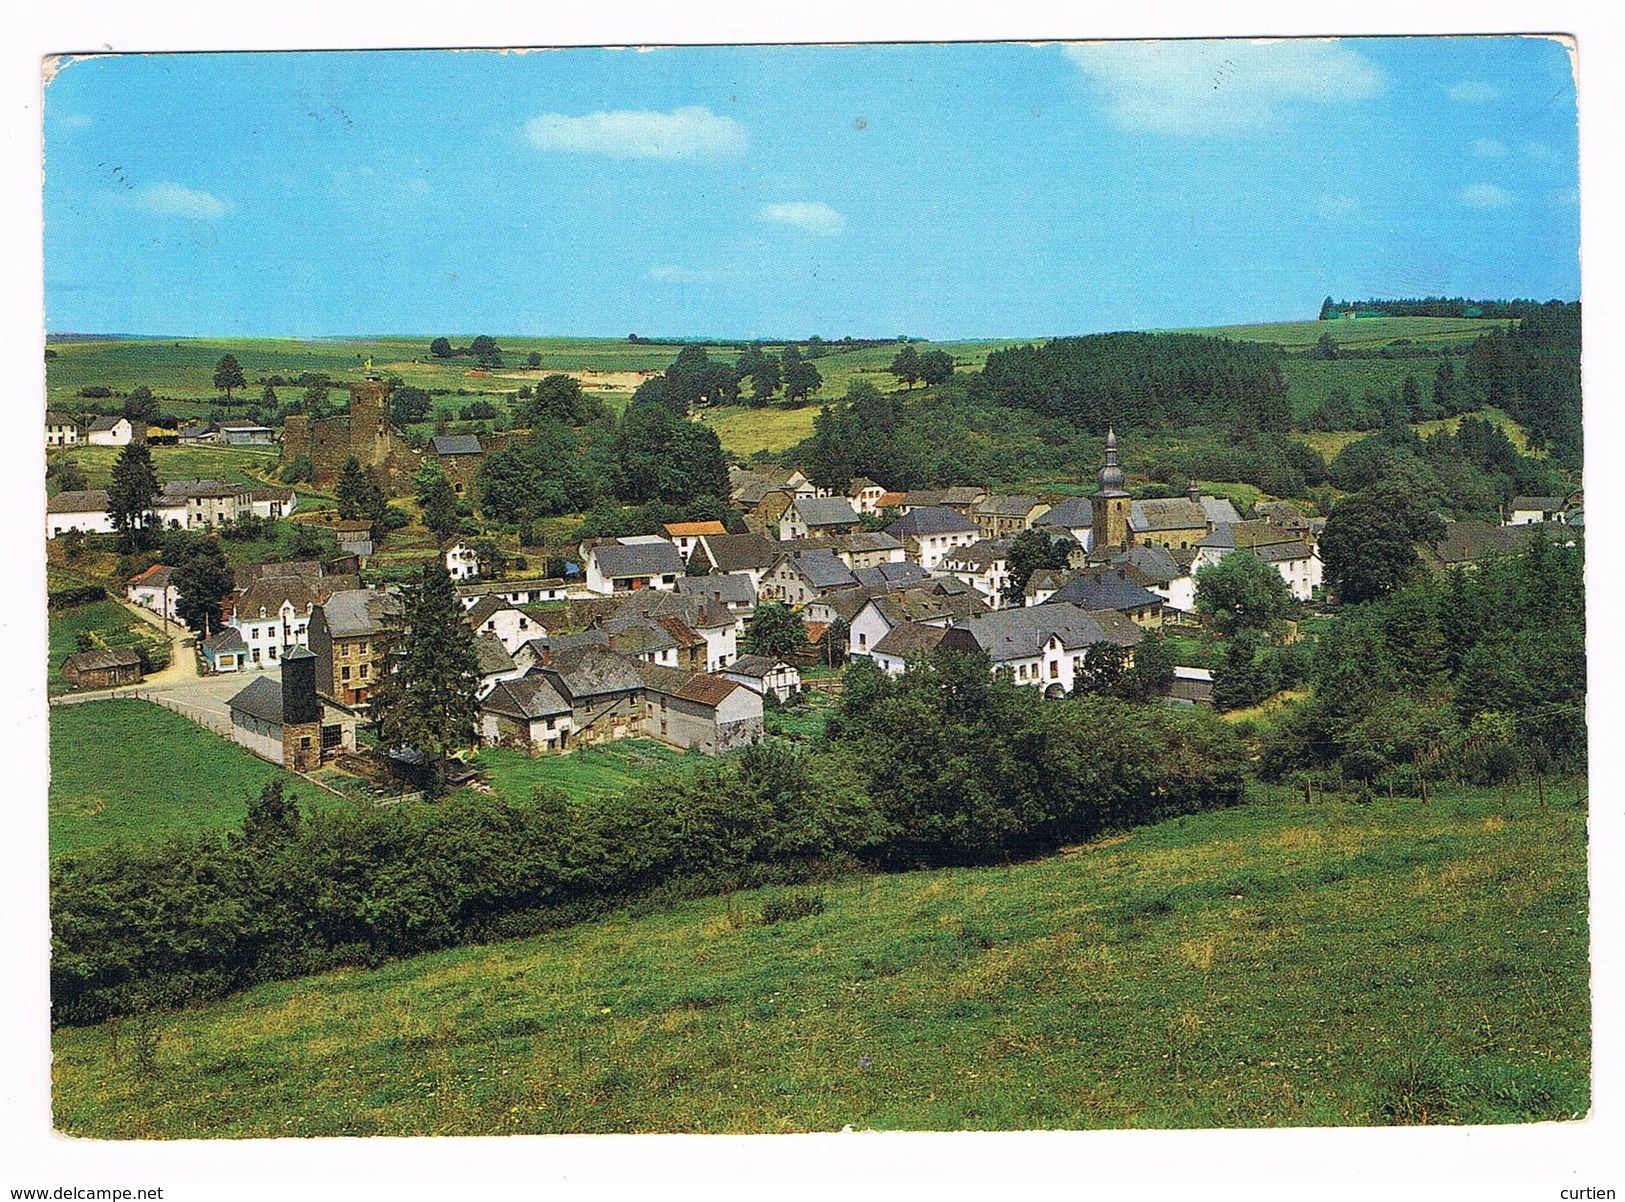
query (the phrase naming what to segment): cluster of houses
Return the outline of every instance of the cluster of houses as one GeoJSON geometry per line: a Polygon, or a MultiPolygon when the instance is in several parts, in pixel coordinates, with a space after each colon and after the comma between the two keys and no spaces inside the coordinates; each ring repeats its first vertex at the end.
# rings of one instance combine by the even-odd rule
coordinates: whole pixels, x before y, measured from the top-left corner
{"type": "Polygon", "coordinates": [[[177,427],[165,427],[119,415],[99,416],[82,423],[59,412],[47,410],[45,417],[45,445],[48,450],[81,445],[124,446],[134,442],[189,445],[217,443],[238,446],[271,446],[275,444],[275,429],[250,421],[201,422],[177,427]]]}
{"type": "MultiPolygon", "coordinates": [[[[292,488],[266,485],[260,486],[214,479],[168,480],[151,502],[149,512],[153,523],[164,528],[194,529],[225,524],[247,515],[268,519],[289,516],[297,506],[297,495],[292,488]]],[[[113,533],[116,527],[109,511],[109,496],[106,489],[62,491],[46,499],[46,537],[52,539],[72,529],[88,533],[113,533]]]]}

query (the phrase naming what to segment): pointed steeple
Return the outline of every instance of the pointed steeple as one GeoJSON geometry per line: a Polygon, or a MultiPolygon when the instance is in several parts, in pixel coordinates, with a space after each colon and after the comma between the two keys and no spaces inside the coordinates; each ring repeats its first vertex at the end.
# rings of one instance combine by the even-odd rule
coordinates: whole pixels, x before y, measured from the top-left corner
{"type": "Polygon", "coordinates": [[[1105,443],[1105,463],[1098,475],[1099,493],[1103,496],[1124,496],[1124,473],[1118,464],[1117,453],[1117,444],[1114,429],[1109,425],[1105,443]]]}

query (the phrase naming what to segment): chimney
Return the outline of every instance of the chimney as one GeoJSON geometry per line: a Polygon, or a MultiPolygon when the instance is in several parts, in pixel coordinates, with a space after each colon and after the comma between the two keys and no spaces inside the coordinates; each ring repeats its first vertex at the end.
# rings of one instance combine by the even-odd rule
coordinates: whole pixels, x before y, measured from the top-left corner
{"type": "Polygon", "coordinates": [[[286,653],[282,662],[283,722],[287,725],[315,723],[321,721],[322,713],[316,690],[316,674],[317,656],[306,648],[300,647],[286,653]]]}
{"type": "Polygon", "coordinates": [[[1189,484],[1187,491],[1188,498],[1194,503],[1200,504],[1200,491],[1196,481],[1192,479],[1189,484]]]}

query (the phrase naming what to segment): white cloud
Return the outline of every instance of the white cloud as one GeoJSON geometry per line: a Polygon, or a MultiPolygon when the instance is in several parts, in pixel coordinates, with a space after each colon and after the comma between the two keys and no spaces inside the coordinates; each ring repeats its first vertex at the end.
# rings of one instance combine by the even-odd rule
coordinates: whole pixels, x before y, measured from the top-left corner
{"type": "Polygon", "coordinates": [[[759,219],[771,223],[785,225],[818,235],[829,237],[839,236],[845,229],[845,220],[841,213],[823,202],[796,201],[765,204],[759,211],[759,219]]]}
{"type": "Polygon", "coordinates": [[[702,283],[722,278],[723,273],[713,270],[702,270],[673,265],[661,265],[648,269],[643,278],[648,281],[667,283],[702,283]]]}
{"type": "Polygon", "coordinates": [[[1384,84],[1380,70],[1365,57],[1337,41],[1303,40],[1278,41],[1194,40],[1176,41],[1076,44],[1065,47],[1065,53],[1105,96],[1109,116],[1117,126],[1133,131],[1190,135],[1241,131],[1273,122],[1304,105],[1346,103],[1376,96],[1384,84]]]}
{"type": "Polygon", "coordinates": [[[702,106],[687,106],[665,113],[651,111],[619,110],[577,117],[549,112],[530,119],[525,126],[526,138],[538,149],[602,155],[618,158],[640,158],[670,161],[720,159],[738,156],[746,147],[745,127],[730,117],[719,116],[702,106]]]}
{"type": "Polygon", "coordinates": [[[1493,184],[1481,182],[1469,186],[1463,189],[1459,196],[1461,203],[1471,208],[1484,209],[1495,209],[1508,207],[1515,202],[1514,194],[1505,189],[1493,184]]]}
{"type": "Polygon", "coordinates": [[[181,216],[198,220],[217,220],[233,207],[229,203],[207,192],[196,190],[174,182],[163,182],[144,187],[137,193],[137,203],[143,208],[153,213],[181,216]]]}
{"type": "Polygon", "coordinates": [[[1359,201],[1355,197],[1344,195],[1322,195],[1313,203],[1316,211],[1326,217],[1340,217],[1349,215],[1359,209],[1359,201]]]}
{"type": "Polygon", "coordinates": [[[1459,82],[1453,85],[1441,85],[1451,100],[1462,103],[1488,103],[1501,97],[1501,90],[1494,85],[1486,82],[1469,80],[1459,82]]]}
{"type": "Polygon", "coordinates": [[[1505,157],[1509,152],[1505,144],[1499,140],[1487,138],[1478,138],[1472,144],[1472,152],[1476,157],[1495,158],[1505,157]]]}

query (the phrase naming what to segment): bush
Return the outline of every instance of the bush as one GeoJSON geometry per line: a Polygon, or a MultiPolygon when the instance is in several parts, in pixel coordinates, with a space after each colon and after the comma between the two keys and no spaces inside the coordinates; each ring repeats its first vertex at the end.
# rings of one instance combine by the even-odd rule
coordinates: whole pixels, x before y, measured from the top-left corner
{"type": "Polygon", "coordinates": [[[382,514],[380,523],[387,532],[407,527],[411,522],[411,515],[405,510],[398,506],[391,504],[385,507],[382,514]]]}
{"type": "Polygon", "coordinates": [[[100,385],[86,385],[79,390],[80,397],[98,399],[111,397],[113,393],[109,387],[100,385]]]}
{"type": "Polygon", "coordinates": [[[283,467],[279,475],[280,480],[285,484],[294,484],[310,481],[313,469],[313,465],[309,455],[301,455],[296,457],[283,467]]]}
{"type": "Polygon", "coordinates": [[[55,590],[48,593],[48,609],[59,609],[75,607],[107,599],[107,590],[101,585],[88,585],[71,588],[55,590]]]}

